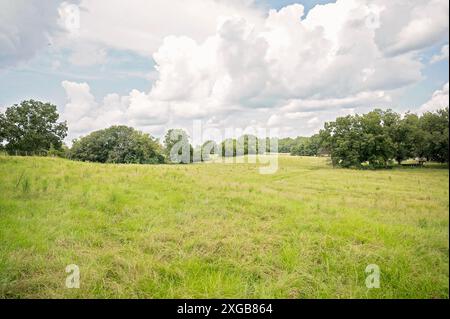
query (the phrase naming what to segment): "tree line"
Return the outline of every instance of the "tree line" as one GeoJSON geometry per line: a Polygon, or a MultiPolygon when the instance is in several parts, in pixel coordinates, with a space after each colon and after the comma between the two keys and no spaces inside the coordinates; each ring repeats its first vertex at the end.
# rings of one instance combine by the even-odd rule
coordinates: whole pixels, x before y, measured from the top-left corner
{"type": "Polygon", "coordinates": [[[344,167],[360,167],[366,165],[373,167],[385,167],[391,165],[394,161],[399,164],[403,161],[409,159],[416,159],[445,163],[449,162],[449,107],[432,112],[427,112],[421,115],[407,113],[403,116],[391,110],[376,109],[366,114],[360,115],[348,115],[344,117],[338,117],[335,121],[327,122],[318,134],[308,137],[289,138],[280,140],[280,151],[288,152],[292,155],[311,156],[330,155],[333,165],[344,167]]]}
{"type": "Polygon", "coordinates": [[[421,115],[407,113],[403,116],[391,110],[376,109],[364,115],[348,115],[326,123],[319,133],[309,137],[261,139],[253,135],[244,135],[235,139],[227,139],[218,144],[213,141],[208,141],[199,146],[194,147],[190,144],[188,134],[180,129],[171,129],[165,134],[162,143],[151,135],[126,126],[119,125],[96,131],[73,141],[71,149],[64,145],[63,141],[67,134],[67,122],[59,122],[59,115],[55,105],[38,101],[30,100],[9,107],[0,116],[0,149],[12,154],[45,153],[82,161],[113,163],[159,164],[172,162],[187,163],[209,160],[212,154],[228,157],[277,151],[281,153],[304,156],[330,156],[334,166],[349,167],[360,167],[366,165],[376,168],[390,166],[395,160],[398,164],[407,159],[416,158],[444,163],[449,163],[449,107],[433,112],[427,112],[421,115]],[[278,150],[270,149],[271,145],[278,145],[278,150]]]}

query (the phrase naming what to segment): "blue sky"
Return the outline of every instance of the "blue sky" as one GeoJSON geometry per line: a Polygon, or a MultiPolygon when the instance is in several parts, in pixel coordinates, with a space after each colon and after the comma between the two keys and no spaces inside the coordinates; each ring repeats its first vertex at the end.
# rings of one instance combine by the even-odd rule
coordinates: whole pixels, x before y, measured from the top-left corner
{"type": "MultiPolygon", "coordinates": [[[[19,66],[3,70],[0,80],[0,105],[8,105],[24,99],[35,98],[52,101],[59,104],[64,104],[66,99],[64,91],[61,86],[61,82],[65,80],[89,82],[93,93],[98,96],[102,96],[112,92],[123,94],[129,93],[132,89],[147,90],[152,83],[147,79],[143,78],[142,74],[155,67],[151,57],[145,57],[129,52],[109,50],[108,55],[112,61],[104,64],[85,67],[64,64],[56,70],[52,69],[53,56],[45,50],[37,53],[35,57],[19,66]]],[[[68,54],[63,52],[57,56],[66,61],[68,54]]]]}
{"type": "Polygon", "coordinates": [[[305,8],[305,12],[308,12],[310,9],[319,4],[325,4],[334,2],[336,1],[318,0],[320,1],[308,0],[303,1],[287,0],[261,0],[256,2],[261,5],[269,8],[278,10],[286,6],[293,4],[298,3],[302,4],[305,8]]]}
{"type": "MultiPolygon", "coordinates": [[[[108,54],[112,59],[116,58],[121,62],[113,62],[103,66],[97,66],[86,68],[81,68],[67,65],[57,72],[51,69],[53,57],[47,50],[42,50],[22,67],[10,68],[1,74],[0,81],[0,105],[4,106],[16,103],[23,99],[34,98],[52,101],[58,104],[65,104],[65,95],[60,83],[64,80],[83,81],[89,81],[94,95],[103,96],[111,92],[116,92],[120,94],[126,94],[133,89],[146,90],[151,86],[148,80],[139,76],[140,72],[146,72],[155,65],[150,57],[143,57],[130,51],[123,51],[109,50],[108,54]],[[110,76],[110,71],[121,73],[136,73],[136,76],[110,76]]],[[[314,1],[308,0],[304,1],[286,0],[257,0],[257,5],[268,9],[279,9],[295,3],[300,3],[305,6],[305,12],[318,4],[326,4],[334,1],[314,1]]],[[[61,53],[62,59],[67,58],[67,54],[61,53]]]]}
{"type": "Polygon", "coordinates": [[[131,1],[127,14],[135,14],[137,19],[124,19],[113,25],[122,10],[105,1],[92,2],[87,0],[73,2],[81,16],[80,33],[74,36],[65,29],[62,3],[54,0],[30,10],[32,17],[15,17],[17,2],[5,0],[0,17],[0,35],[7,40],[0,43],[0,69],[0,106],[5,107],[31,97],[57,104],[64,118],[83,123],[71,136],[82,134],[109,124],[134,124],[157,135],[169,125],[188,126],[190,121],[197,118],[222,125],[234,124],[233,116],[238,114],[243,123],[281,126],[284,135],[311,134],[318,130],[325,120],[350,112],[362,112],[373,106],[390,107],[398,111],[418,111],[438,93],[440,104],[445,98],[445,84],[448,92],[448,17],[442,16],[442,8],[449,8],[446,1],[434,6],[416,0],[401,9],[383,1],[384,9],[380,12],[369,2],[362,0],[333,2],[333,10],[316,10],[315,6],[329,1],[260,0],[251,5],[213,0],[191,2],[191,7],[181,7],[176,13],[162,2],[158,14],[167,16],[163,23],[149,13],[148,20],[139,0],[131,1]],[[375,31],[369,30],[364,36],[356,29],[350,29],[345,21],[362,21],[368,10],[374,10],[380,22],[375,31]],[[418,23],[434,13],[430,29],[423,34],[410,34],[411,27],[418,23]],[[211,56],[203,45],[208,38],[220,37],[227,47],[217,42],[217,55],[211,56]],[[117,109],[110,111],[101,101],[109,94],[116,94],[117,109]],[[315,18],[300,25],[300,8],[292,4],[301,4],[304,8],[304,20],[313,10],[315,18]],[[226,53],[226,59],[207,66],[200,63],[203,58],[216,58],[226,53]],[[325,71],[320,67],[332,53],[337,61],[325,71]],[[339,15],[347,15],[338,25],[342,30],[335,33],[329,19],[339,21],[339,15]],[[204,95],[205,87],[226,90],[216,96],[204,95]],[[229,14],[231,22],[217,29],[223,12],[229,14]],[[378,50],[364,54],[364,47],[373,50],[373,44],[364,42],[372,35],[378,50]],[[257,35],[235,38],[241,29],[252,30],[257,35]],[[241,61],[226,50],[231,47],[245,55],[241,61]],[[285,56],[278,39],[291,42],[284,44],[293,54],[285,56]],[[280,10],[275,18],[266,17],[270,9],[280,10]],[[346,57],[335,53],[343,50],[355,50],[346,57]],[[105,122],[98,121],[114,112],[118,115],[105,122]],[[170,112],[171,123],[164,123],[164,113],[170,112]],[[166,36],[176,35],[172,42],[165,42],[166,36]],[[146,116],[163,119],[141,121],[146,116]],[[196,17],[195,10],[209,10],[196,17]],[[367,73],[369,78],[360,83],[362,75],[367,73]],[[398,22],[391,21],[397,9],[398,22]],[[36,19],[36,12],[43,12],[42,17],[36,19]],[[153,58],[159,51],[159,62],[153,58]],[[190,53],[180,58],[181,51],[190,53]],[[332,44],[341,49],[332,51],[332,44]],[[269,56],[277,62],[268,63],[269,56]],[[101,10],[102,5],[108,6],[108,10],[101,10]],[[247,53],[250,60],[244,64],[247,53]],[[111,25],[111,30],[101,30],[111,25]],[[266,75],[265,81],[257,82],[266,75]],[[262,53],[254,52],[259,47],[262,53]]]}

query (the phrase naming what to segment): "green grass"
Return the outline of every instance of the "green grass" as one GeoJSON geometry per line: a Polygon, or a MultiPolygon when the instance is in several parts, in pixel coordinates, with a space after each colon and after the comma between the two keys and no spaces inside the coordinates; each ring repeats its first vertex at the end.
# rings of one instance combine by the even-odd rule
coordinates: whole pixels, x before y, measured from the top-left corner
{"type": "Polygon", "coordinates": [[[423,168],[383,170],[377,171],[334,169],[328,166],[326,159],[281,156],[277,174],[260,176],[257,165],[251,164],[136,165],[107,165],[75,162],[51,158],[3,157],[0,161],[0,297],[9,298],[260,298],[449,298],[449,169],[423,168]],[[368,290],[365,285],[365,269],[368,264],[378,264],[381,270],[381,288],[368,290]],[[65,267],[70,264],[79,265],[81,275],[81,289],[65,289],[65,267]]]}

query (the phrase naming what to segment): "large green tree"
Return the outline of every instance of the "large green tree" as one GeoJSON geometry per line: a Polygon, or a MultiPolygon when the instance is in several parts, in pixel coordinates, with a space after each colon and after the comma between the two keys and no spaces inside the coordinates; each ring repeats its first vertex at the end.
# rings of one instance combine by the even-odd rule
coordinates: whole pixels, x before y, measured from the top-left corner
{"type": "Polygon", "coordinates": [[[418,115],[410,113],[406,113],[403,119],[397,118],[395,126],[394,125],[390,131],[391,137],[395,147],[394,159],[400,164],[404,160],[411,158],[419,157],[423,156],[424,133],[420,126],[420,119],[418,115]]]}
{"type": "Polygon", "coordinates": [[[375,110],[361,116],[356,116],[359,121],[358,125],[360,126],[361,134],[360,139],[361,143],[360,145],[361,149],[360,158],[361,163],[366,162],[375,167],[383,167],[387,165],[389,161],[395,156],[395,146],[391,137],[390,132],[395,126],[397,114],[394,113],[390,110],[384,111],[376,108],[375,110]]]}
{"type": "Polygon", "coordinates": [[[362,129],[358,118],[354,116],[349,115],[345,117],[339,117],[334,121],[325,123],[324,128],[319,134],[325,147],[330,150],[330,153],[333,165],[338,165],[343,167],[360,166],[362,162],[362,129]]]}
{"type": "MultiPolygon", "coordinates": [[[[345,167],[358,167],[367,162],[373,167],[386,167],[390,161],[395,159],[399,164],[406,159],[418,157],[424,157],[428,160],[443,162],[449,162],[449,109],[445,108],[434,112],[428,112],[420,116],[408,113],[403,117],[389,109],[385,111],[378,109],[363,115],[350,115],[338,118],[334,121],[326,123],[324,128],[319,135],[322,149],[326,149],[330,152],[333,164],[345,167]]],[[[304,151],[304,146],[295,152],[304,151]]]]}
{"type": "Polygon", "coordinates": [[[161,147],[156,139],[147,134],[126,126],[113,126],[109,128],[93,132],[86,136],[74,141],[73,145],[70,151],[70,157],[77,160],[107,163],[132,163],[149,164],[164,163],[164,158],[161,147]]]}
{"type": "Polygon", "coordinates": [[[421,151],[422,155],[429,160],[440,162],[449,162],[449,108],[448,108],[438,110],[434,112],[425,112],[420,119],[420,127],[424,135],[424,140],[421,151]]]}
{"type": "Polygon", "coordinates": [[[31,153],[36,152],[48,151],[51,147],[58,150],[62,148],[63,140],[67,135],[67,126],[66,122],[58,122],[59,116],[56,105],[33,100],[28,100],[7,108],[4,114],[0,114],[0,144],[5,144],[5,148],[9,153],[20,152],[20,153],[27,152],[31,153]]]}
{"type": "Polygon", "coordinates": [[[363,115],[350,115],[338,118],[333,122],[326,123],[324,128],[319,135],[323,146],[330,151],[333,164],[345,167],[358,167],[367,162],[374,167],[382,167],[387,165],[390,159],[394,158],[395,152],[395,146],[391,136],[396,124],[397,119],[397,115],[390,110],[384,111],[378,109],[363,115]]]}

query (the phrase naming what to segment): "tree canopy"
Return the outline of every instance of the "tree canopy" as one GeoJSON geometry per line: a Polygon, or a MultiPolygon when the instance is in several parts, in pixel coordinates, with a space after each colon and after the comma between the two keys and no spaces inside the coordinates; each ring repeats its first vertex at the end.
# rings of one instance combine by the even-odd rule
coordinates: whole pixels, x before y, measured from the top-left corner
{"type": "Polygon", "coordinates": [[[429,160],[440,162],[449,162],[449,108],[443,109],[434,112],[426,112],[420,119],[419,125],[420,131],[423,135],[423,137],[419,139],[418,148],[418,153],[429,160]]]}
{"type": "Polygon", "coordinates": [[[299,152],[294,152],[294,148],[299,148],[299,146],[305,143],[309,138],[310,137],[297,136],[299,137],[293,138],[290,137],[278,139],[278,149],[279,153],[293,153],[296,155],[302,155],[300,154],[296,154],[299,152]]]}
{"type": "Polygon", "coordinates": [[[316,134],[308,138],[304,137],[300,137],[302,138],[297,140],[299,141],[291,147],[291,152],[290,150],[291,155],[308,156],[317,156],[321,151],[321,142],[320,138],[318,134],[316,134]]]}
{"type": "Polygon", "coordinates": [[[246,134],[241,136],[236,139],[227,139],[223,141],[220,145],[221,153],[223,157],[231,157],[247,155],[251,155],[262,154],[267,151],[269,146],[270,146],[268,138],[264,139],[250,134],[246,134]]]}
{"type": "Polygon", "coordinates": [[[374,168],[389,166],[394,161],[400,164],[404,160],[413,158],[444,163],[449,162],[449,107],[439,110],[418,115],[409,112],[403,115],[390,110],[377,109],[362,115],[347,115],[326,123],[319,133],[310,137],[282,138],[261,138],[247,134],[237,138],[225,139],[219,145],[212,140],[196,146],[195,151],[189,140],[188,134],[182,129],[171,129],[165,134],[162,145],[152,136],[126,126],[116,126],[96,131],[73,142],[71,150],[62,144],[68,129],[66,122],[61,122],[55,105],[32,100],[28,100],[7,108],[5,112],[0,114],[0,149],[5,149],[9,153],[31,154],[45,151],[48,155],[66,156],[77,160],[108,163],[189,163],[210,160],[212,153],[227,157],[231,157],[269,152],[279,152],[294,155],[307,156],[330,155],[333,165],[344,167],[359,167],[367,165],[374,168]]]}
{"type": "Polygon", "coordinates": [[[70,157],[77,160],[107,163],[128,163],[151,164],[164,163],[164,158],[161,148],[157,140],[148,134],[136,130],[130,127],[124,126],[113,126],[109,128],[93,132],[86,136],[74,141],[73,145],[70,151],[70,157]]]}
{"type": "Polygon", "coordinates": [[[4,114],[0,114],[0,144],[5,144],[5,148],[9,153],[20,152],[38,152],[47,151],[52,148],[58,150],[63,146],[63,140],[67,135],[67,126],[66,122],[58,122],[59,116],[56,106],[52,104],[33,100],[28,100],[7,108],[4,114]]]}
{"type": "Polygon", "coordinates": [[[338,118],[334,121],[325,123],[324,127],[319,134],[321,148],[329,150],[333,164],[344,167],[360,167],[364,162],[373,167],[386,167],[392,159],[399,163],[408,158],[424,157],[428,160],[443,162],[448,162],[448,149],[449,145],[448,126],[448,108],[434,112],[427,112],[420,117],[414,114],[407,113],[403,118],[398,114],[389,109],[385,111],[378,109],[363,115],[350,115],[338,118]]]}

